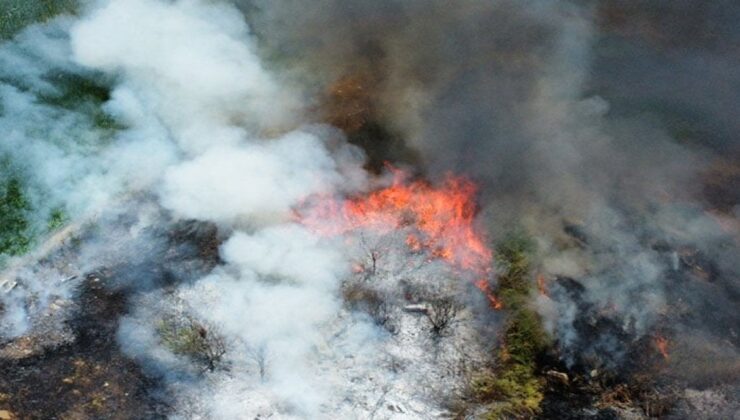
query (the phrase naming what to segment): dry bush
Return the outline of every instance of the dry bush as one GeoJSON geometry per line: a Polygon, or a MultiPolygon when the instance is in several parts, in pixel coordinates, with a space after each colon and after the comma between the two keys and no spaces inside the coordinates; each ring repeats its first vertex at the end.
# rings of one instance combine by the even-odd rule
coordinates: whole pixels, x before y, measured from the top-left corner
{"type": "Polygon", "coordinates": [[[266,348],[264,345],[256,347],[248,346],[247,349],[247,353],[257,365],[261,381],[264,382],[267,376],[267,372],[269,360],[266,348]]]}
{"type": "Polygon", "coordinates": [[[358,282],[346,282],[342,289],[344,300],[351,309],[361,311],[367,313],[372,318],[376,325],[383,327],[392,333],[395,332],[395,328],[391,321],[392,305],[388,303],[386,298],[377,291],[366,286],[358,282]]]}
{"type": "Polygon", "coordinates": [[[216,326],[208,322],[197,320],[190,315],[184,314],[180,316],[171,316],[164,319],[159,325],[158,332],[164,345],[174,353],[188,358],[199,365],[205,370],[214,371],[222,362],[227,347],[225,339],[216,326]]]}
{"type": "Polygon", "coordinates": [[[441,336],[455,320],[462,307],[462,305],[454,299],[450,297],[444,297],[440,298],[430,299],[428,302],[429,307],[425,314],[432,326],[432,333],[436,336],[441,336]]]}

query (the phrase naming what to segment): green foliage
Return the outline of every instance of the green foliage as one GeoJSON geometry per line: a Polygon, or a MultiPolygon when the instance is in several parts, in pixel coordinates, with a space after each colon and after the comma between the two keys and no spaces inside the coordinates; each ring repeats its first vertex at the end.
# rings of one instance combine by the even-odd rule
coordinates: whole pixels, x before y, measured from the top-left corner
{"type": "Polygon", "coordinates": [[[498,278],[498,295],[505,307],[510,308],[520,308],[524,306],[529,297],[531,290],[531,283],[529,278],[530,264],[529,260],[531,255],[534,250],[534,244],[531,239],[519,230],[515,230],[507,235],[498,245],[496,250],[497,260],[500,267],[503,271],[498,278]]]}
{"type": "Polygon", "coordinates": [[[526,308],[519,308],[510,314],[505,331],[505,343],[508,360],[503,361],[510,362],[534,367],[534,362],[539,353],[547,347],[548,343],[547,335],[542,327],[539,316],[532,309],[526,308]]]}
{"type": "Polygon", "coordinates": [[[4,184],[0,186],[0,254],[15,255],[20,255],[28,251],[31,243],[31,236],[29,230],[28,214],[30,210],[30,206],[24,194],[20,181],[16,178],[10,178],[4,184]]]}
{"type": "Polygon", "coordinates": [[[77,0],[0,0],[0,40],[10,38],[26,26],[33,23],[46,21],[60,14],[67,13],[75,13],[77,10],[77,0]]]}
{"type": "Polygon", "coordinates": [[[485,416],[486,419],[519,418],[525,418],[530,417],[538,413],[540,404],[543,398],[543,381],[535,375],[534,371],[523,365],[513,364],[504,369],[485,373],[474,378],[472,388],[476,398],[483,401],[490,402],[488,411],[485,416]]]}
{"type": "Polygon", "coordinates": [[[498,263],[503,271],[499,277],[497,293],[508,313],[501,344],[497,352],[495,369],[477,376],[471,384],[472,392],[477,399],[489,404],[489,411],[485,416],[489,419],[514,418],[524,418],[536,415],[543,397],[544,382],[537,374],[536,358],[547,346],[549,341],[538,316],[528,305],[532,290],[530,258],[534,250],[534,244],[528,237],[518,230],[504,238],[497,248],[498,263]]]}
{"type": "Polygon", "coordinates": [[[497,244],[496,249],[499,258],[499,262],[505,264],[509,264],[513,261],[526,260],[535,251],[536,245],[534,241],[520,228],[514,228],[511,232],[507,233],[501,241],[497,244]]]}
{"type": "Polygon", "coordinates": [[[91,116],[94,124],[97,128],[104,130],[119,130],[125,128],[110,115],[101,108],[103,104],[110,99],[110,88],[108,82],[98,77],[92,75],[84,76],[76,74],[58,72],[47,75],[46,79],[58,89],[58,93],[42,95],[39,99],[42,103],[53,106],[82,112],[91,116]]]}
{"type": "Polygon", "coordinates": [[[44,102],[65,108],[73,108],[84,102],[92,102],[96,104],[101,104],[110,99],[110,89],[103,83],[92,78],[75,74],[59,72],[51,74],[45,77],[56,86],[60,90],[58,94],[41,97],[44,102]]]}
{"type": "Polygon", "coordinates": [[[163,344],[173,353],[186,357],[199,364],[208,370],[213,371],[220,363],[226,351],[225,341],[215,326],[196,320],[188,315],[181,317],[170,317],[161,321],[157,329],[163,344]]]}
{"type": "Polygon", "coordinates": [[[47,224],[47,231],[51,232],[55,231],[63,227],[67,222],[68,218],[66,213],[60,208],[56,208],[51,211],[47,224]]]}

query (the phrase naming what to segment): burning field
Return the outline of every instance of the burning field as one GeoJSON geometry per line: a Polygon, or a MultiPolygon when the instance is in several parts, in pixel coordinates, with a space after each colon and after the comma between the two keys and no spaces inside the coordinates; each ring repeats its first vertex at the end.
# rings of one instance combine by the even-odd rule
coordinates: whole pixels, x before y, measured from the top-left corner
{"type": "Polygon", "coordinates": [[[740,163],[740,98],[740,7],[733,2],[513,1],[429,1],[148,0],[8,1],[0,10],[0,419],[479,419],[734,419],[740,412],[740,163]]]}

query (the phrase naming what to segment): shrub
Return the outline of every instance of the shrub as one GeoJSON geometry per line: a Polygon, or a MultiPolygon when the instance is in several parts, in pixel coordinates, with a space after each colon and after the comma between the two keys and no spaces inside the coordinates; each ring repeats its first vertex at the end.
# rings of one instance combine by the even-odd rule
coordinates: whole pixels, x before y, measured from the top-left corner
{"type": "Polygon", "coordinates": [[[503,333],[502,342],[497,351],[495,368],[479,375],[474,378],[471,385],[472,392],[478,400],[490,404],[490,409],[486,416],[490,419],[530,417],[538,413],[540,404],[544,396],[543,392],[544,382],[537,374],[537,357],[548,346],[548,338],[541,324],[540,317],[527,305],[533,288],[530,276],[530,256],[535,249],[531,240],[520,232],[514,232],[506,237],[497,248],[498,263],[502,271],[499,277],[497,293],[508,313],[503,333]]]}
{"type": "Polygon", "coordinates": [[[0,186],[0,254],[19,255],[28,251],[31,241],[27,216],[30,210],[30,206],[25,197],[20,181],[16,178],[10,178],[4,185],[0,186]]]}
{"type": "Polygon", "coordinates": [[[158,332],[163,343],[173,353],[187,357],[202,366],[204,370],[213,371],[221,364],[223,357],[226,352],[226,342],[216,326],[206,322],[197,320],[189,315],[184,315],[180,317],[169,317],[160,322],[158,332]]]}
{"type": "Polygon", "coordinates": [[[51,211],[47,224],[47,229],[49,232],[53,232],[63,227],[67,222],[68,218],[66,213],[60,208],[56,208],[51,211]]]}
{"type": "Polygon", "coordinates": [[[53,93],[46,93],[39,96],[39,101],[48,105],[61,108],[78,111],[90,116],[94,126],[104,131],[113,132],[126,128],[103,109],[102,105],[110,99],[111,88],[109,80],[99,74],[89,74],[83,75],[61,72],[51,72],[44,77],[57,88],[53,93]]]}
{"type": "Polygon", "coordinates": [[[360,282],[354,281],[345,282],[342,288],[343,297],[345,302],[350,309],[365,312],[372,318],[376,325],[383,327],[391,333],[395,333],[395,327],[392,322],[392,306],[381,293],[360,282]]]}
{"type": "Polygon", "coordinates": [[[424,313],[432,325],[432,332],[437,337],[441,336],[450,324],[454,321],[462,307],[460,303],[453,299],[448,297],[443,297],[429,300],[429,309],[424,313]]]}

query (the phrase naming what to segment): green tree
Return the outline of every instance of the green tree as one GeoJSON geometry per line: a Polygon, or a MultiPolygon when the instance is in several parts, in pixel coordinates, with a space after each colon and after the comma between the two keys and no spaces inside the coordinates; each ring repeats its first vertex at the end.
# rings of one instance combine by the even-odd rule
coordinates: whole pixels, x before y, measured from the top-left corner
{"type": "Polygon", "coordinates": [[[22,186],[20,182],[17,178],[10,178],[5,184],[0,191],[0,254],[19,255],[28,251],[31,241],[29,229],[29,223],[27,217],[30,210],[30,206],[23,192],[22,186]]]}

